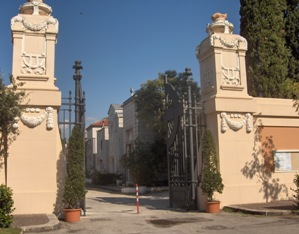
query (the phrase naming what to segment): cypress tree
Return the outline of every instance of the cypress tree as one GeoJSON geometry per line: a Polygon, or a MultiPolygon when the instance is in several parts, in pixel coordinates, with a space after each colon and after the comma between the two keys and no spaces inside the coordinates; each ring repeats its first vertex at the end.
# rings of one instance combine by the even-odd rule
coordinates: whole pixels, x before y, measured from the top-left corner
{"type": "Polygon", "coordinates": [[[63,197],[63,201],[67,209],[74,209],[79,208],[81,199],[84,199],[86,193],[85,188],[85,184],[84,161],[84,149],[83,138],[81,128],[79,125],[75,125],[72,131],[72,133],[69,139],[68,147],[68,151],[67,158],[68,156],[67,165],[67,176],[64,189],[63,197]]]}
{"type": "Polygon", "coordinates": [[[299,0],[286,0],[287,8],[285,13],[286,21],[286,28],[285,26],[286,34],[286,44],[289,49],[291,53],[291,54],[288,67],[288,76],[291,80],[295,82],[299,82],[299,0]]]}
{"type": "Polygon", "coordinates": [[[283,98],[288,97],[288,93],[285,87],[288,80],[288,65],[290,57],[290,53],[286,45],[285,36],[286,38],[285,24],[286,20],[285,16],[286,8],[286,0],[240,0],[241,7],[240,9],[241,21],[240,34],[247,39],[248,45],[248,49],[246,63],[247,70],[248,90],[249,94],[253,96],[257,96],[277,98],[283,98]]]}
{"type": "Polygon", "coordinates": [[[217,161],[216,148],[213,136],[210,130],[208,129],[204,131],[203,143],[203,147],[202,154],[203,162],[202,179],[201,184],[200,186],[202,190],[207,196],[208,201],[214,201],[214,194],[215,192],[222,193],[224,186],[220,172],[218,170],[217,166],[218,162],[217,161]]]}

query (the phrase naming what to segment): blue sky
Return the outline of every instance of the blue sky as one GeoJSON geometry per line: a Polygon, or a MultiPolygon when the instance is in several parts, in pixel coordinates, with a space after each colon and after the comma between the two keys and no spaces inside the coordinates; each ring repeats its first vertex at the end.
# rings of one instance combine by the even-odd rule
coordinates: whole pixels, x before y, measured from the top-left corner
{"type": "MultiPolygon", "coordinates": [[[[199,65],[195,55],[195,48],[203,39],[207,37],[206,28],[207,23],[211,23],[211,15],[216,12],[228,13],[228,20],[235,26],[234,33],[238,34],[240,21],[239,11],[240,5],[238,0],[45,0],[44,2],[52,7],[52,16],[59,20],[59,33],[56,47],[55,74],[58,86],[65,98],[68,94],[69,90],[74,91],[73,71],[72,67],[75,60],[81,60],[83,68],[82,86],[86,93],[86,126],[95,121],[106,117],[110,104],[122,104],[130,95],[130,87],[136,90],[149,79],[155,79],[159,73],[170,69],[182,73],[186,67],[191,67],[195,81],[199,82],[199,65]]],[[[10,19],[18,13],[19,6],[27,0],[1,0],[0,17],[0,27],[1,31],[0,44],[0,68],[7,84],[11,72],[12,50],[10,27],[10,19]]]]}

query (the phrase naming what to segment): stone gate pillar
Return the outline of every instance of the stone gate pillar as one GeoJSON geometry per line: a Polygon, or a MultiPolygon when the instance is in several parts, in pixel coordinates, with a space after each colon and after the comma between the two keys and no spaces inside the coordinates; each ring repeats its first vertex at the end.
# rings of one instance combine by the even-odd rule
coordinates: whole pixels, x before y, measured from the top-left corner
{"type": "MultiPolygon", "coordinates": [[[[239,170],[245,165],[240,162],[240,158],[244,152],[244,149],[253,144],[254,137],[252,129],[252,115],[256,110],[256,106],[252,97],[248,95],[247,90],[245,59],[245,55],[247,48],[247,40],[239,35],[233,34],[233,25],[226,20],[226,14],[215,13],[212,17],[213,22],[207,26],[208,37],[202,41],[196,50],[197,55],[200,65],[200,72],[202,99],[204,103],[204,107],[207,123],[207,127],[211,130],[215,140],[217,150],[219,165],[219,169],[222,176],[225,187],[222,195],[216,196],[222,201],[222,205],[235,202],[234,197],[246,195],[246,190],[240,189],[240,185],[244,179],[239,170]]],[[[204,199],[199,190],[199,207],[203,208],[204,199]]]]}
{"type": "Polygon", "coordinates": [[[12,76],[16,83],[24,83],[22,87],[28,96],[23,104],[26,108],[18,123],[20,133],[15,142],[11,145],[8,160],[8,186],[12,187],[14,193],[15,209],[15,214],[53,213],[57,205],[59,190],[61,184],[59,184],[60,174],[59,166],[61,161],[60,155],[62,150],[59,129],[57,123],[57,112],[61,104],[61,93],[55,85],[54,69],[55,53],[55,46],[58,29],[58,20],[51,16],[52,10],[43,0],[30,0],[19,7],[19,14],[11,19],[11,26],[13,50],[12,76]]]}

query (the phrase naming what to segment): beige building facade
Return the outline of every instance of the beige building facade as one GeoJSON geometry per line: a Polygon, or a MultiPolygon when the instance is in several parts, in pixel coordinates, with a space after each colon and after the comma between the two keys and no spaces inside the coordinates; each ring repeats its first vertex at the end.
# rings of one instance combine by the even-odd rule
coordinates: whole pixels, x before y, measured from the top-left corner
{"type": "Polygon", "coordinates": [[[98,135],[97,132],[104,128],[108,128],[108,119],[104,119],[95,122],[89,125],[86,129],[85,149],[86,165],[86,169],[88,174],[89,174],[96,170],[98,162],[99,162],[98,155],[98,138],[97,140],[98,135]]]}
{"type": "MultiPolygon", "coordinates": [[[[61,94],[59,90],[55,85],[54,69],[55,53],[55,45],[58,32],[58,20],[51,16],[52,8],[40,0],[26,2],[19,8],[19,14],[11,19],[11,26],[13,49],[12,75],[15,82],[24,84],[21,88],[26,92],[27,97],[23,104],[25,110],[18,122],[19,135],[17,136],[17,140],[13,142],[9,150],[8,167],[8,186],[13,189],[13,197],[15,204],[15,214],[56,213],[60,211],[61,200],[60,196],[64,177],[63,172],[64,158],[62,152],[62,148],[57,120],[57,112],[61,104],[61,94]]],[[[5,176],[0,176],[1,180],[5,176]]]]}
{"type": "MultiPolygon", "coordinates": [[[[222,175],[224,186],[224,193],[216,195],[222,205],[263,202],[269,202],[273,200],[288,199],[292,197],[292,192],[290,188],[295,186],[293,182],[294,176],[299,170],[299,121],[298,114],[293,106],[293,101],[285,99],[256,98],[248,95],[245,62],[245,56],[247,48],[247,42],[245,38],[232,33],[233,25],[221,14],[214,14],[212,23],[207,25],[208,36],[196,49],[197,55],[200,65],[201,88],[208,129],[212,131],[215,141],[218,154],[219,168],[222,175]]],[[[199,208],[203,210],[205,198],[198,187],[198,200],[199,208]]],[[[200,162],[197,167],[201,168],[200,162]]]]}
{"type": "Polygon", "coordinates": [[[104,127],[97,131],[97,151],[96,168],[95,166],[96,171],[98,171],[102,173],[107,173],[109,170],[109,131],[108,124],[104,126],[104,127]]]}
{"type": "Polygon", "coordinates": [[[105,168],[104,163],[104,157],[107,153],[107,157],[108,159],[109,151],[109,144],[107,144],[107,141],[109,141],[108,122],[109,124],[108,118],[103,119],[95,122],[89,125],[86,129],[85,149],[86,165],[87,175],[91,176],[93,172],[97,171],[103,173],[105,168]]]}
{"type": "Polygon", "coordinates": [[[109,131],[109,160],[108,173],[122,174],[123,173],[123,169],[120,163],[120,160],[123,155],[123,109],[121,105],[117,104],[111,104],[109,109],[108,112],[108,117],[109,123],[108,127],[109,131]]]}

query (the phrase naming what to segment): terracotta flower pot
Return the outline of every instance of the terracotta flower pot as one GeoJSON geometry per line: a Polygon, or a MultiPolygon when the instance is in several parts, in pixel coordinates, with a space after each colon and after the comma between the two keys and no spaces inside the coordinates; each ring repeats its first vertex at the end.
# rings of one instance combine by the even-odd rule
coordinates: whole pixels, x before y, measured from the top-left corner
{"type": "Polygon", "coordinates": [[[64,209],[64,220],[67,222],[79,222],[80,220],[81,210],[80,208],[78,209],[64,209]]]}
{"type": "Polygon", "coordinates": [[[206,202],[206,212],[209,213],[219,213],[220,211],[220,201],[209,201],[211,202],[206,202]]]}

